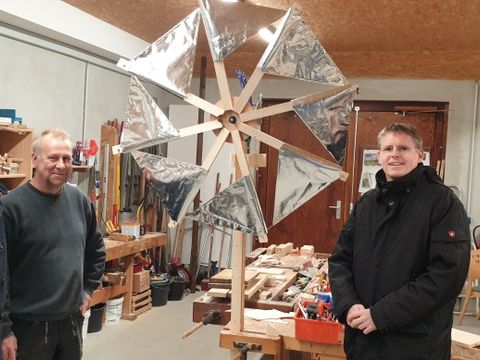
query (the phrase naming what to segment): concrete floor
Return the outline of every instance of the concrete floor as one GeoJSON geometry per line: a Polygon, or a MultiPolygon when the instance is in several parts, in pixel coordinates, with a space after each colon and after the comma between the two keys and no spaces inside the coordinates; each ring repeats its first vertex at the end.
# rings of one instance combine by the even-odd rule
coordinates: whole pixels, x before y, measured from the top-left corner
{"type": "MultiPolygon", "coordinates": [[[[84,360],[102,360],[106,359],[125,360],[139,359],[204,360],[230,359],[230,351],[219,348],[219,333],[222,327],[215,325],[204,326],[185,339],[181,338],[183,333],[195,325],[192,321],[193,301],[205,292],[198,292],[194,294],[185,295],[181,301],[170,301],[164,306],[154,307],[133,321],[121,320],[117,325],[103,325],[102,331],[87,334],[84,344],[84,360]]],[[[260,359],[259,354],[250,354],[248,360],[260,359]]]]}
{"type": "MultiPolygon", "coordinates": [[[[193,326],[192,317],[193,301],[204,293],[203,292],[186,295],[181,301],[170,301],[164,306],[154,307],[149,311],[141,315],[134,321],[121,320],[119,324],[113,325],[104,325],[100,332],[87,334],[84,345],[84,360],[101,360],[108,359],[125,360],[138,359],[205,360],[230,359],[230,351],[219,348],[219,333],[222,326],[210,325],[201,328],[183,341],[181,335],[193,326]]],[[[457,315],[454,320],[454,327],[480,335],[480,320],[476,320],[475,316],[465,316],[462,326],[456,325],[457,315]]],[[[260,354],[249,354],[248,360],[260,360],[260,354]]],[[[475,309],[475,302],[471,300],[468,312],[474,313],[475,309]]]]}

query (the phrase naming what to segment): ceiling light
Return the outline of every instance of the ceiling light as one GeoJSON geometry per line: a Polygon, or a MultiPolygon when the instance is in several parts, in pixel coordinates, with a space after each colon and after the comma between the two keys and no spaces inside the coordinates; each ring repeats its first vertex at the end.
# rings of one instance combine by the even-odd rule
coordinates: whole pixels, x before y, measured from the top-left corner
{"type": "Polygon", "coordinates": [[[258,32],[258,33],[265,41],[269,43],[273,40],[274,36],[274,33],[267,28],[261,28],[258,32]]]}

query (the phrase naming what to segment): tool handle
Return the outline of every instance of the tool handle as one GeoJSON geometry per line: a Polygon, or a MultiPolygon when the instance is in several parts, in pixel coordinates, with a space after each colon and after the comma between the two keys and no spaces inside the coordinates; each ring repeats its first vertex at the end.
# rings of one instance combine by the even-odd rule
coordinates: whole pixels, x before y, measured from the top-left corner
{"type": "Polygon", "coordinates": [[[204,325],[202,322],[200,322],[195,325],[189,330],[185,332],[182,336],[182,339],[184,339],[189,336],[194,332],[196,331],[204,325]]]}

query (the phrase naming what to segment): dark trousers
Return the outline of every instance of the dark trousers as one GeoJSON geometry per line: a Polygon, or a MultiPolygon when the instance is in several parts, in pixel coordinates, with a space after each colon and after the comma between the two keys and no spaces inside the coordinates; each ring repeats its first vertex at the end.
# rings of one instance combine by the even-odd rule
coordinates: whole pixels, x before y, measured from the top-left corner
{"type": "Polygon", "coordinates": [[[65,319],[50,321],[32,321],[20,319],[12,317],[12,329],[17,339],[17,360],[80,360],[82,357],[82,347],[83,343],[82,334],[82,327],[84,319],[79,311],[65,319]]]}

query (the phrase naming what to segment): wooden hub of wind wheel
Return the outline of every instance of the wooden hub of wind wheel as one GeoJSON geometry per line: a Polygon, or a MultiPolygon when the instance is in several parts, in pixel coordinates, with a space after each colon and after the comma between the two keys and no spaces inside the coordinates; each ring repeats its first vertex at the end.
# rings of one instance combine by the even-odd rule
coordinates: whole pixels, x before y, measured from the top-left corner
{"type": "MultiPolygon", "coordinates": [[[[240,114],[232,110],[226,110],[222,115],[218,116],[211,115],[210,120],[214,121],[218,121],[222,123],[224,128],[230,131],[238,130],[239,126],[242,121],[240,119],[240,114]]],[[[247,103],[243,110],[243,113],[248,112],[253,110],[251,104],[247,103]]],[[[221,129],[216,129],[212,131],[217,137],[221,129]]],[[[244,140],[249,136],[243,133],[240,133],[241,138],[244,140]]],[[[222,106],[224,101],[219,100],[216,104],[218,106],[222,106]]],[[[234,105],[239,97],[232,97],[232,101],[234,105]]],[[[232,142],[231,136],[229,135],[226,141],[230,143],[232,142]]]]}

